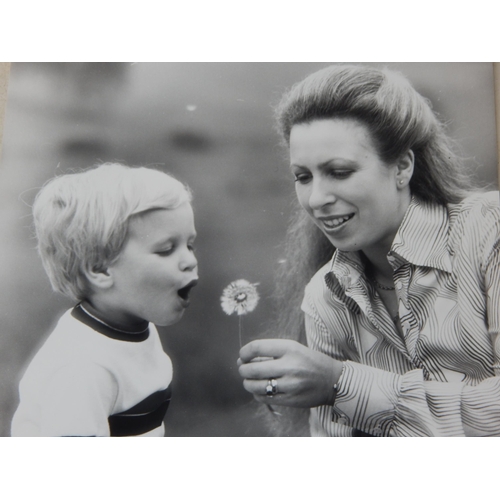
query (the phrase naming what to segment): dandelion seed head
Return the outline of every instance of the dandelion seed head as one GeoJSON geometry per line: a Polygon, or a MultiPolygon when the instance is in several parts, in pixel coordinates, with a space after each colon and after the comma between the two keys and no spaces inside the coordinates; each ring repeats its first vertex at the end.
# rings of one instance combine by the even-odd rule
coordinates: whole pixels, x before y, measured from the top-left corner
{"type": "Polygon", "coordinates": [[[258,303],[259,297],[256,287],[258,283],[253,284],[243,279],[238,279],[238,280],[231,282],[223,291],[221,298],[221,306],[224,312],[229,315],[235,313],[238,315],[244,315],[254,310],[258,303]]]}

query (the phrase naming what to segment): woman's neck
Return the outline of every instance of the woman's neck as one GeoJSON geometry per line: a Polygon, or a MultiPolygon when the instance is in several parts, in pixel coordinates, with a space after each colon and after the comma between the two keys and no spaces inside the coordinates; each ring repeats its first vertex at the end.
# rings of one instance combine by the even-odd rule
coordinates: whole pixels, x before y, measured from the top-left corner
{"type": "Polygon", "coordinates": [[[391,250],[392,244],[406,213],[411,201],[411,194],[409,190],[403,195],[400,207],[397,211],[399,215],[395,225],[393,227],[392,231],[387,234],[383,240],[379,241],[377,245],[362,250],[362,252],[367,261],[368,266],[375,278],[393,283],[393,270],[387,259],[388,254],[391,250]]]}
{"type": "Polygon", "coordinates": [[[380,278],[380,280],[388,282],[392,282],[393,278],[393,270],[387,259],[387,255],[390,249],[389,245],[385,250],[385,248],[378,251],[362,251],[365,259],[365,266],[375,278],[375,279],[380,278]]]}

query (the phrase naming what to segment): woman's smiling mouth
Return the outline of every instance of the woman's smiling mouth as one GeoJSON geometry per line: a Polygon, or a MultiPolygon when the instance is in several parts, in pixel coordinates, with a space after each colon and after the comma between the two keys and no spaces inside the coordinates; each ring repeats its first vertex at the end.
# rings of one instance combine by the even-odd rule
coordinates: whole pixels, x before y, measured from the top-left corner
{"type": "Polygon", "coordinates": [[[326,218],[327,217],[318,218],[325,230],[330,231],[334,231],[338,230],[345,225],[348,221],[354,217],[354,213],[350,214],[336,217],[331,216],[326,218]]]}

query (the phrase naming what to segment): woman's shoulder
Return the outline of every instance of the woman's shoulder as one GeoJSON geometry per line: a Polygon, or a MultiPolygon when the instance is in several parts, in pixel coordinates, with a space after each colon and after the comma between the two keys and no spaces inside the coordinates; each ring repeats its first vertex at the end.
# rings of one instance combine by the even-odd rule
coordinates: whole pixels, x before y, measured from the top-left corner
{"type": "Polygon", "coordinates": [[[458,203],[448,205],[448,209],[450,220],[450,225],[449,242],[451,247],[470,248],[478,254],[485,252],[489,253],[492,248],[496,247],[500,239],[500,195],[498,191],[474,193],[458,203]]]}
{"type": "Polygon", "coordinates": [[[450,219],[450,223],[453,229],[472,227],[476,230],[484,229],[492,224],[496,225],[500,219],[500,194],[497,190],[487,192],[478,192],[470,195],[458,203],[448,205],[448,211],[450,219]]]}
{"type": "Polygon", "coordinates": [[[482,214],[492,213],[494,214],[500,212],[500,193],[497,191],[488,191],[486,192],[476,192],[471,194],[459,202],[454,204],[449,204],[448,209],[451,215],[479,216],[482,214]]]}

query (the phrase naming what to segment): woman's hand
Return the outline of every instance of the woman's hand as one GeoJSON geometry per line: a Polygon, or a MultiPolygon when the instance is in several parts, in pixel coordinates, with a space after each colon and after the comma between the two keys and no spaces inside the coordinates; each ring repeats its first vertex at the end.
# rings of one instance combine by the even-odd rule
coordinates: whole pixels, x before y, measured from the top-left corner
{"type": "Polygon", "coordinates": [[[324,354],[310,349],[295,341],[282,339],[264,339],[251,342],[241,348],[238,362],[240,375],[244,378],[244,386],[246,390],[252,393],[257,401],[267,404],[309,408],[323,405],[332,404],[335,396],[334,387],[340,377],[342,370],[342,362],[335,360],[324,354]],[[271,397],[265,394],[269,379],[275,379],[277,383],[277,393],[271,397]]]}

